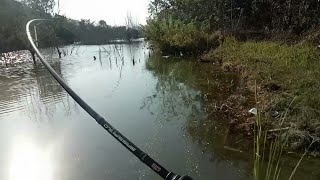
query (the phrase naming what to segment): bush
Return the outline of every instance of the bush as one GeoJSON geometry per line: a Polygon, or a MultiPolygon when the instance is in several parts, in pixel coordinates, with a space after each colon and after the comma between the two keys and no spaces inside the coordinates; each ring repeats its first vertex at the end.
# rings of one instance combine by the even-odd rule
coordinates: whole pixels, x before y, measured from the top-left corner
{"type": "Polygon", "coordinates": [[[197,25],[195,22],[185,23],[179,20],[168,19],[162,20],[156,20],[152,19],[154,20],[149,20],[147,25],[143,29],[145,37],[153,43],[157,48],[164,53],[169,54],[175,54],[180,52],[184,54],[194,55],[199,54],[207,50],[218,47],[222,39],[222,35],[218,33],[209,33],[204,25],[197,25]]]}

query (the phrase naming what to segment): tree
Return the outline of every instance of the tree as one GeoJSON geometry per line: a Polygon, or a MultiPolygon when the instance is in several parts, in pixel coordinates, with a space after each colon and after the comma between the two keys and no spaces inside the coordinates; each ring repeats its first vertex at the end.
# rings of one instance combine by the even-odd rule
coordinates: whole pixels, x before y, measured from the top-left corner
{"type": "Polygon", "coordinates": [[[105,20],[100,20],[98,23],[100,27],[107,28],[108,26],[105,20]]]}
{"type": "Polygon", "coordinates": [[[39,13],[53,14],[54,10],[54,8],[56,4],[55,0],[23,0],[22,2],[24,3],[29,7],[39,13]]]}
{"type": "Polygon", "coordinates": [[[171,19],[169,18],[182,21],[186,23],[195,22],[199,24],[204,23],[208,26],[210,30],[215,30],[219,29],[228,30],[232,30],[236,27],[239,29],[263,31],[266,29],[278,31],[289,31],[298,34],[311,28],[319,25],[320,17],[320,0],[278,0],[268,1],[246,0],[152,0],[149,5],[150,19],[156,20],[171,19]]]}
{"type": "Polygon", "coordinates": [[[13,51],[14,50],[29,49],[30,47],[25,36],[25,25],[28,21],[30,19],[35,16],[31,9],[27,7],[23,4],[19,2],[10,0],[0,1],[0,25],[1,23],[0,30],[1,38],[0,49],[0,53],[3,52],[13,51]]]}

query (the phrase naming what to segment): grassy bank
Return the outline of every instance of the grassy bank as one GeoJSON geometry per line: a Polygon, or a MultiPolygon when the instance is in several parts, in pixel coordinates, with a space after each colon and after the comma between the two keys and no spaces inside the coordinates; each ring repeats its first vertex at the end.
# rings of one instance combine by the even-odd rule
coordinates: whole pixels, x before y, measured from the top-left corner
{"type": "MultiPolygon", "coordinates": [[[[257,106],[261,109],[263,118],[262,124],[264,128],[276,130],[280,128],[286,128],[281,132],[288,135],[288,145],[292,148],[298,150],[302,150],[311,143],[315,139],[320,137],[320,75],[319,50],[314,46],[310,44],[305,44],[289,45],[276,42],[267,41],[257,42],[251,41],[243,42],[239,42],[232,38],[227,38],[221,46],[203,55],[203,59],[220,62],[226,71],[240,71],[242,83],[246,85],[251,91],[255,91],[255,82],[257,82],[257,106]]],[[[319,152],[320,148],[319,144],[315,143],[311,149],[315,152],[319,152]]],[[[272,133],[279,133],[277,130],[272,133]]]]}

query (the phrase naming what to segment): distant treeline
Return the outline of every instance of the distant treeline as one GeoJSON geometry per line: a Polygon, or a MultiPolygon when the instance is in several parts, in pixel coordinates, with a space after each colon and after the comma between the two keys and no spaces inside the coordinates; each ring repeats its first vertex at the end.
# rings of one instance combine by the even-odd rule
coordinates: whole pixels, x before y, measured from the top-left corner
{"type": "Polygon", "coordinates": [[[139,32],[139,28],[137,27],[130,28],[125,26],[111,26],[107,24],[104,20],[101,20],[97,23],[93,22],[89,20],[84,20],[78,21],[62,16],[57,15],[53,18],[55,22],[54,27],[55,33],[59,40],[65,43],[79,42],[83,44],[103,44],[111,42],[113,40],[118,39],[127,40],[139,38],[141,33],[139,32]]]}
{"type": "MultiPolygon", "coordinates": [[[[44,22],[40,24],[35,23],[34,25],[37,25],[37,29],[40,47],[56,46],[78,42],[82,44],[104,44],[116,39],[129,40],[141,37],[140,28],[137,26],[109,26],[103,19],[98,22],[93,22],[89,20],[82,20],[78,21],[53,13],[53,10],[55,6],[55,0],[23,0],[20,2],[13,0],[0,0],[0,53],[5,52],[26,49],[30,50],[31,48],[27,40],[25,30],[25,26],[28,21],[35,18],[44,18],[51,19],[51,22],[44,22]]],[[[31,29],[31,30],[33,34],[33,29],[31,29]]]]}
{"type": "Polygon", "coordinates": [[[276,34],[279,38],[290,35],[291,36],[299,36],[313,29],[318,29],[320,21],[320,0],[151,0],[149,7],[150,17],[144,29],[147,38],[157,43],[161,48],[166,48],[170,50],[175,49],[181,51],[192,51],[199,46],[202,51],[215,45],[217,37],[213,33],[217,31],[227,34],[235,35],[241,39],[247,39],[252,37],[265,38],[275,37],[276,34]]]}

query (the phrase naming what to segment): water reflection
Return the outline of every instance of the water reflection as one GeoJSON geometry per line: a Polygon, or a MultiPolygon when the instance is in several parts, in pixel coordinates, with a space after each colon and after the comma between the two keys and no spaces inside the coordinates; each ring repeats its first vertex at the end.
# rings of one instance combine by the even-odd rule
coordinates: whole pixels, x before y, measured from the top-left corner
{"type": "Polygon", "coordinates": [[[157,77],[158,81],[155,87],[155,93],[150,96],[147,96],[144,100],[143,104],[140,108],[147,108],[151,114],[157,113],[159,119],[162,118],[167,121],[174,120],[185,120],[190,118],[190,116],[202,116],[202,118],[207,115],[205,113],[203,110],[201,100],[201,95],[199,91],[196,91],[189,87],[172,75],[170,76],[161,74],[157,77]]]}
{"type": "MultiPolygon", "coordinates": [[[[158,119],[164,118],[168,121],[180,121],[185,122],[183,129],[186,136],[191,138],[194,143],[199,145],[201,149],[201,156],[205,156],[214,164],[212,168],[216,170],[223,166],[225,170],[215,173],[218,178],[239,179],[248,176],[248,155],[241,152],[228,151],[226,148],[230,140],[225,136],[229,134],[227,131],[229,122],[226,122],[227,119],[218,119],[212,120],[212,115],[205,105],[207,99],[209,95],[204,93],[210,92],[210,101],[220,105],[225,99],[232,95],[238,85],[239,78],[236,74],[223,72],[218,67],[208,64],[201,64],[196,62],[192,59],[183,60],[176,58],[172,59],[168,58],[165,59],[158,55],[154,54],[147,60],[146,68],[151,71],[157,79],[156,89],[156,93],[146,98],[142,108],[148,108],[151,113],[161,111],[158,119]],[[235,167],[237,170],[236,178],[232,172],[235,167]],[[227,176],[225,173],[229,173],[227,176]]],[[[189,166],[194,168],[193,171],[204,173],[202,163],[190,163],[189,166]]],[[[189,161],[194,162],[192,159],[194,155],[190,148],[189,161]]],[[[231,139],[233,142],[235,139],[231,139]]]]}

